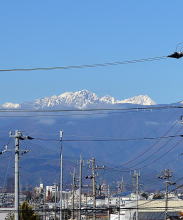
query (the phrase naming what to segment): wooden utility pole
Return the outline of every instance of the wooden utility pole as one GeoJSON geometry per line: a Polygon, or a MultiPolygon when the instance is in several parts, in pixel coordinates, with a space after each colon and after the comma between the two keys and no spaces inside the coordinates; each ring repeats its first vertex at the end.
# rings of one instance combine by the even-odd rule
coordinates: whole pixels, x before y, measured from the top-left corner
{"type": "Polygon", "coordinates": [[[108,220],[110,220],[110,186],[108,184],[108,190],[107,194],[108,198],[108,220]]]}
{"type": "Polygon", "coordinates": [[[136,194],[136,220],[138,220],[139,216],[138,215],[138,206],[139,192],[139,182],[140,172],[139,172],[136,170],[134,170],[133,176],[135,180],[135,184],[136,188],[135,186],[136,190],[135,188],[136,194]]]}
{"type": "Polygon", "coordinates": [[[9,135],[9,136],[15,139],[15,191],[14,189],[15,193],[15,220],[19,220],[20,219],[19,212],[19,180],[19,164],[20,154],[22,155],[30,151],[26,150],[20,150],[20,141],[23,140],[30,140],[35,139],[29,136],[23,136],[22,132],[16,130],[14,134],[13,135],[11,131],[9,135]]]}
{"type": "Polygon", "coordinates": [[[97,219],[96,218],[96,170],[103,169],[104,169],[104,166],[100,167],[101,166],[96,166],[96,163],[95,158],[91,158],[93,159],[89,160],[90,166],[92,173],[92,175],[90,176],[85,177],[88,179],[91,179],[92,181],[92,191],[93,193],[92,192],[93,200],[93,220],[97,219]]]}
{"type": "Polygon", "coordinates": [[[63,195],[63,132],[61,129],[59,133],[60,147],[60,209],[59,220],[62,220],[62,209],[63,197],[62,199],[63,195]]]}
{"type": "Polygon", "coordinates": [[[162,175],[161,175],[157,178],[164,180],[165,180],[165,212],[164,219],[167,220],[168,214],[168,199],[169,187],[170,185],[174,185],[177,183],[173,182],[172,183],[169,179],[172,177],[172,171],[168,169],[164,169],[166,170],[162,171],[162,175]]]}
{"type": "Polygon", "coordinates": [[[81,220],[81,210],[82,196],[82,173],[83,163],[82,156],[80,156],[80,160],[79,173],[79,220],[81,220]]]}
{"type": "Polygon", "coordinates": [[[55,190],[54,198],[55,204],[55,220],[58,218],[56,218],[57,206],[57,184],[55,182],[54,186],[55,190]]]}
{"type": "Polygon", "coordinates": [[[75,217],[75,192],[76,180],[76,176],[75,167],[72,175],[72,219],[76,218],[75,217]]]}

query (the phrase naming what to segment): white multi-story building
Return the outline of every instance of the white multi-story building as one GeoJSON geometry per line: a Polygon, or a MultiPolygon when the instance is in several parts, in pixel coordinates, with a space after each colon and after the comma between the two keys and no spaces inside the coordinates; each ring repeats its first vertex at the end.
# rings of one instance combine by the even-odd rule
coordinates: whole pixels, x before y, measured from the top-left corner
{"type": "Polygon", "coordinates": [[[51,196],[51,197],[55,195],[55,192],[57,195],[58,190],[58,186],[54,185],[52,186],[46,186],[46,197],[51,196]]]}

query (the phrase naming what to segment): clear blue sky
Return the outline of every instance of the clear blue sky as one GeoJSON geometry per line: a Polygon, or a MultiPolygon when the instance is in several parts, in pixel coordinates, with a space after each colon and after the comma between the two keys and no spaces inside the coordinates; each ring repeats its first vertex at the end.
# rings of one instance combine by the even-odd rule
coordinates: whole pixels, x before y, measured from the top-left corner
{"type": "MultiPolygon", "coordinates": [[[[90,1],[84,0],[80,0],[76,1],[72,0],[54,0],[50,1],[42,0],[18,1],[1,1],[0,14],[0,68],[29,67],[63,65],[73,65],[99,63],[130,59],[134,59],[166,55],[174,51],[176,44],[183,41],[183,20],[182,15],[183,5],[183,1],[179,0],[155,0],[151,1],[143,0],[130,0],[126,1],[120,0],[94,0],[90,1]]],[[[146,94],[153,98],[157,103],[171,103],[183,99],[183,60],[174,60],[169,59],[165,61],[134,64],[103,68],[89,69],[82,69],[28,72],[21,72],[1,73],[0,88],[0,104],[8,101],[15,102],[21,102],[35,99],[36,98],[58,94],[67,91],[74,91],[82,89],[87,89],[95,92],[99,95],[104,95],[108,94],[121,99],[141,94],[146,94]]]]}

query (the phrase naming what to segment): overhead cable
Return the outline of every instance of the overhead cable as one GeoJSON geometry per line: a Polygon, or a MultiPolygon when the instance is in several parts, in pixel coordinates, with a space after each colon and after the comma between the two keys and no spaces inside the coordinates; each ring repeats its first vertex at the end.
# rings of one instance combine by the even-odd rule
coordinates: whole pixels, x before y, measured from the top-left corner
{"type": "Polygon", "coordinates": [[[10,109],[0,108],[0,112],[7,113],[27,113],[41,113],[45,112],[49,113],[54,112],[87,112],[104,111],[121,111],[134,110],[138,111],[143,110],[154,110],[171,109],[182,109],[183,107],[183,105],[169,105],[157,106],[149,105],[151,106],[138,107],[120,108],[95,108],[77,109],[10,109]]]}
{"type": "Polygon", "coordinates": [[[72,69],[76,69],[93,68],[99,67],[114,66],[119,65],[130,64],[144,62],[157,61],[165,59],[167,59],[167,56],[157,56],[159,57],[154,57],[138,59],[130,60],[118,61],[102,63],[90,64],[78,65],[60,66],[45,67],[41,67],[23,68],[14,68],[4,69],[0,69],[0,72],[4,72],[27,71],[39,71],[56,70],[72,69]]]}
{"type": "MultiPolygon", "coordinates": [[[[129,160],[123,163],[122,166],[125,166],[132,163],[140,158],[147,153],[152,150],[152,148],[156,147],[157,145],[160,141],[160,139],[157,139],[157,141],[151,145],[149,147],[139,154],[132,159],[129,160]]],[[[177,122],[178,121],[174,122],[170,128],[169,127],[168,131],[166,131],[164,135],[162,136],[164,136],[168,135],[169,131],[173,129],[175,126],[177,122]]],[[[136,166],[135,164],[134,166],[136,166]]]]}
{"type": "MultiPolygon", "coordinates": [[[[180,134],[176,135],[163,136],[157,137],[150,137],[134,138],[113,138],[99,139],[95,138],[97,139],[64,139],[61,141],[66,142],[114,142],[129,141],[133,141],[150,140],[163,139],[172,138],[183,137],[183,134],[180,134]]],[[[33,139],[43,141],[59,141],[59,139],[39,138],[34,137],[33,139]]]]}
{"type": "Polygon", "coordinates": [[[179,146],[179,144],[183,141],[181,140],[178,141],[174,144],[176,145],[174,145],[168,150],[160,156],[149,163],[137,169],[142,169],[148,167],[148,166],[153,164],[154,163],[158,161],[164,157],[170,152],[178,146],[179,146]]]}
{"type": "MultiPolygon", "coordinates": [[[[142,164],[152,158],[152,156],[156,155],[157,156],[159,152],[160,151],[166,147],[167,147],[168,143],[169,143],[173,140],[172,139],[168,139],[153,152],[144,159],[138,162],[137,162],[133,165],[128,168],[132,169],[131,168],[139,166],[141,164],[142,164]]],[[[179,133],[182,128],[181,126],[176,132],[175,135],[177,135],[179,133]]],[[[159,142],[160,141],[162,140],[160,139],[158,139],[158,144],[159,142]]],[[[163,153],[163,156],[167,155],[163,153]]],[[[151,150],[154,146],[152,145],[151,148],[152,146],[151,150]]],[[[157,143],[156,141],[155,146],[157,143]]]]}

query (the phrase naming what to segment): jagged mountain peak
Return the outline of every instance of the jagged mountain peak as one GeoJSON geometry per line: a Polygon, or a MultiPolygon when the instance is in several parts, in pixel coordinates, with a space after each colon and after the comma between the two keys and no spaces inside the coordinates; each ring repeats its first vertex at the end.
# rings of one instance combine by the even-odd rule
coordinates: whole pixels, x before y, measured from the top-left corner
{"type": "Polygon", "coordinates": [[[98,96],[94,93],[90,91],[86,90],[80,90],[82,91],[70,92],[66,92],[58,96],[59,98],[63,98],[67,100],[71,100],[72,98],[72,100],[81,101],[87,101],[85,100],[95,101],[99,99],[98,96]]]}
{"type": "Polygon", "coordinates": [[[47,107],[53,107],[57,105],[61,105],[78,108],[84,108],[88,105],[93,104],[97,104],[99,100],[98,96],[94,93],[87,90],[80,90],[82,91],[70,92],[66,92],[61,94],[57,96],[56,95],[49,97],[42,98],[35,101],[35,107],[40,107],[38,106],[47,107]]]}
{"type": "Polygon", "coordinates": [[[83,90],[72,92],[65,92],[59,95],[54,95],[49,97],[39,98],[32,102],[19,104],[10,103],[10,102],[1,105],[2,108],[8,108],[15,109],[23,107],[26,108],[44,109],[45,108],[66,107],[72,108],[83,109],[88,107],[95,106],[110,105],[130,103],[130,104],[147,105],[154,105],[156,104],[149,96],[145,95],[141,95],[132,97],[128,99],[120,100],[118,100],[113,97],[108,95],[104,96],[101,97],[96,95],[95,93],[85,89],[83,90]]]}
{"type": "Polygon", "coordinates": [[[80,109],[87,108],[88,106],[95,105],[101,105],[108,104],[106,105],[122,104],[127,103],[143,105],[152,105],[156,104],[149,96],[145,95],[141,95],[133,97],[128,99],[122,100],[117,100],[113,97],[108,95],[106,96],[100,97],[95,94],[95,93],[85,89],[86,90],[82,90],[73,92],[66,92],[61,94],[57,96],[56,95],[49,97],[38,99],[34,102],[34,106],[37,108],[52,107],[59,106],[59,105],[77,108],[80,109]]]}
{"type": "Polygon", "coordinates": [[[146,105],[154,105],[156,104],[154,100],[153,100],[147,95],[138,95],[140,96],[135,96],[128,99],[122,100],[118,102],[121,103],[129,103],[133,104],[146,105]]]}

